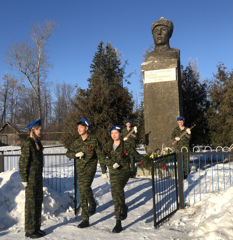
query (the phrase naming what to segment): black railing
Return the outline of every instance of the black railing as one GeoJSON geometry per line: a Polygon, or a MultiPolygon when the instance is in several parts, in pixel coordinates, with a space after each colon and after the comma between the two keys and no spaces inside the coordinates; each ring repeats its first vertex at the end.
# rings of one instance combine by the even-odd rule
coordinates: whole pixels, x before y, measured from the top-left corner
{"type": "Polygon", "coordinates": [[[163,155],[159,157],[153,159],[152,166],[152,184],[153,204],[154,226],[157,227],[163,222],[167,219],[178,210],[179,206],[178,205],[178,199],[177,176],[176,155],[174,152],[173,154],[163,155]]]}

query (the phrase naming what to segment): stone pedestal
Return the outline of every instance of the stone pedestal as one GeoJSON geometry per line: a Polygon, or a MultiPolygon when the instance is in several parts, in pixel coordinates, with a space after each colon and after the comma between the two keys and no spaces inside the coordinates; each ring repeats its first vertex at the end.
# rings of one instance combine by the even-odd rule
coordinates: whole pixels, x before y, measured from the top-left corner
{"type": "Polygon", "coordinates": [[[157,149],[162,149],[162,146],[172,147],[172,143],[171,136],[173,130],[177,125],[176,118],[182,114],[182,104],[181,87],[180,70],[180,66],[179,49],[175,52],[178,57],[154,57],[154,56],[147,58],[148,60],[142,64],[142,69],[144,84],[144,112],[145,130],[147,145],[147,152],[155,151],[157,149]]]}

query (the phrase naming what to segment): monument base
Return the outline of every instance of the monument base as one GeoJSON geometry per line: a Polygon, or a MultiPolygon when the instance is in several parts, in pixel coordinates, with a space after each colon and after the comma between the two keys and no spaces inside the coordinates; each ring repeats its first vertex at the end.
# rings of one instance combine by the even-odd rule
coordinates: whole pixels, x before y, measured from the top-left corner
{"type": "Polygon", "coordinates": [[[158,149],[162,150],[163,147],[172,147],[172,142],[171,137],[173,129],[177,126],[176,118],[182,114],[181,94],[180,71],[179,59],[161,59],[157,62],[156,60],[143,63],[142,65],[144,84],[144,115],[147,152],[152,152],[158,149]]]}

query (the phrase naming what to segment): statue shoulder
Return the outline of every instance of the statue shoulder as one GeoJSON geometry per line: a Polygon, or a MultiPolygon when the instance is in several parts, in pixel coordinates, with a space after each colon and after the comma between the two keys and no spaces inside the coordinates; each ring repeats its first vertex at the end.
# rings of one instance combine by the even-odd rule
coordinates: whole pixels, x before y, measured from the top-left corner
{"type": "Polygon", "coordinates": [[[171,51],[175,53],[174,54],[176,58],[180,57],[180,49],[177,49],[171,48],[171,51]]]}
{"type": "Polygon", "coordinates": [[[163,59],[168,59],[172,58],[179,59],[180,57],[180,49],[170,48],[168,49],[164,49],[164,51],[156,51],[156,50],[151,52],[146,55],[146,61],[151,61],[163,59]]]}
{"type": "Polygon", "coordinates": [[[156,55],[155,51],[153,51],[149,53],[146,55],[146,61],[150,61],[154,59],[156,56],[156,55]]]}

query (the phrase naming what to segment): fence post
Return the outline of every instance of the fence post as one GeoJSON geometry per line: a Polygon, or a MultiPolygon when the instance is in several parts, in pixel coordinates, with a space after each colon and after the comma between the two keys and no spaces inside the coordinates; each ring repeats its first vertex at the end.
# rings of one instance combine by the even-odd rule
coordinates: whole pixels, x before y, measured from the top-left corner
{"type": "Polygon", "coordinates": [[[186,208],[185,207],[184,199],[183,184],[183,177],[182,162],[182,157],[181,159],[182,153],[178,153],[177,155],[178,169],[178,177],[179,193],[179,207],[182,209],[186,208]]]}
{"type": "Polygon", "coordinates": [[[153,157],[152,165],[152,169],[151,173],[152,177],[152,187],[153,203],[153,210],[154,222],[154,226],[155,228],[157,224],[156,223],[156,212],[155,197],[155,184],[154,175],[155,161],[154,162],[155,158],[153,157]]]}
{"type": "Polygon", "coordinates": [[[3,172],[4,172],[4,157],[3,152],[0,152],[0,173],[3,172]]]}

